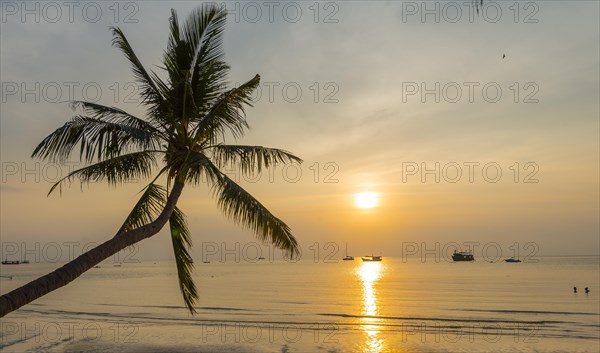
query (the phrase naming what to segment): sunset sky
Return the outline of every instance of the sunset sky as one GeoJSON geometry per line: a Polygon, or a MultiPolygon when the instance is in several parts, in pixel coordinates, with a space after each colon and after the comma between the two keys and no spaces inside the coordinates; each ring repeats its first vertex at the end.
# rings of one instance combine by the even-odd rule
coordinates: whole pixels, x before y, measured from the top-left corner
{"type": "MultiPolygon", "coordinates": [[[[291,227],[305,252],[315,241],[322,250],[329,241],[340,245],[339,257],[346,242],[354,256],[380,253],[386,256],[402,256],[403,244],[417,242],[433,249],[436,243],[497,242],[509,256],[509,247],[516,242],[523,252],[526,242],[536,243],[540,254],[599,254],[599,2],[591,1],[509,2],[488,3],[480,15],[462,2],[429,2],[434,14],[424,15],[421,2],[379,1],[339,2],[276,2],[272,9],[263,3],[231,2],[224,46],[233,85],[261,74],[261,88],[254,107],[247,110],[251,130],[239,143],[277,147],[293,152],[304,160],[302,167],[277,167],[251,181],[237,173],[241,184],[291,227]],[[361,192],[376,193],[375,207],[359,208],[354,197],[361,192]]],[[[158,71],[167,40],[171,6],[184,18],[200,2],[147,2],[95,3],[73,7],[71,20],[67,6],[52,8],[39,3],[37,14],[25,14],[22,2],[2,3],[1,42],[1,152],[2,167],[0,229],[2,242],[34,243],[100,242],[114,235],[138,197],[144,181],[115,189],[103,184],[80,187],[78,180],[60,194],[45,195],[59,174],[55,166],[29,158],[36,144],[74,115],[62,101],[72,98],[97,100],[143,117],[144,109],[138,105],[129,64],[112,42],[108,26],[121,26],[145,67],[158,71]]],[[[253,242],[253,235],[221,216],[207,188],[186,188],[179,206],[187,213],[195,244],[193,255],[200,259],[203,242],[253,242]]],[[[169,259],[172,252],[167,232],[162,232],[140,246],[141,259],[169,259]]]]}

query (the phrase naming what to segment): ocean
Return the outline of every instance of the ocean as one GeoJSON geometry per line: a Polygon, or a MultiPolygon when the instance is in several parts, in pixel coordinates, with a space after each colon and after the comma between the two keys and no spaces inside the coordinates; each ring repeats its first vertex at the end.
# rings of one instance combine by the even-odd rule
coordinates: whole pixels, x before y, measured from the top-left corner
{"type": "MultiPolygon", "coordinates": [[[[510,263],[427,261],[387,257],[381,262],[363,262],[358,257],[353,261],[290,261],[268,259],[255,262],[225,262],[197,263],[194,275],[200,294],[197,314],[193,316],[186,311],[178,288],[175,262],[150,262],[115,264],[107,262],[91,270],[72,283],[0,319],[0,348],[4,352],[336,352],[600,352],[600,258],[596,256],[576,257],[536,257],[532,262],[510,263]]],[[[55,264],[33,263],[25,265],[3,265],[0,279],[0,292],[5,293],[59,266],[55,264]]]]}

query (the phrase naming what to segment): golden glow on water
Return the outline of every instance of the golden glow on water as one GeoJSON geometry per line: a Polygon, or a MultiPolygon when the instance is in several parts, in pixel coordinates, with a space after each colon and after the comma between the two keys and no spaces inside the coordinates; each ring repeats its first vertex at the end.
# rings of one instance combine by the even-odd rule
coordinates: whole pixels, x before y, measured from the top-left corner
{"type": "Polygon", "coordinates": [[[363,287],[363,315],[373,316],[377,315],[377,295],[374,283],[381,277],[381,262],[363,262],[358,271],[363,287]]]}
{"type": "MultiPolygon", "coordinates": [[[[377,298],[377,291],[376,284],[382,275],[382,262],[363,262],[357,271],[361,281],[363,290],[362,315],[367,316],[379,316],[377,298]]],[[[382,339],[379,335],[379,328],[378,324],[380,319],[373,317],[362,318],[363,324],[362,328],[366,335],[363,347],[362,352],[368,353],[382,352],[384,349],[384,343],[382,339]]]]}

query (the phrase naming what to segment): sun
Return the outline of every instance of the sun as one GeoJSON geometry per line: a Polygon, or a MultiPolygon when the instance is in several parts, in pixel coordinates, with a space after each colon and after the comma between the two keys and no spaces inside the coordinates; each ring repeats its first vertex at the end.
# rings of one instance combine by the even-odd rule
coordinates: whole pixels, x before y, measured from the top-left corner
{"type": "Polygon", "coordinates": [[[365,209],[370,208],[376,207],[378,204],[379,198],[379,194],[374,192],[363,192],[355,194],[355,204],[357,207],[365,209]]]}

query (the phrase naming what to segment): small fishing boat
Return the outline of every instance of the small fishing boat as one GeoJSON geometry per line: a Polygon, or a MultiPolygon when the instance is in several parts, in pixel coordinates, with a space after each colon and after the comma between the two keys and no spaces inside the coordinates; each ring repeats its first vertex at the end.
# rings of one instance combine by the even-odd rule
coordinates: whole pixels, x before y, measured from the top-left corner
{"type": "Polygon", "coordinates": [[[453,261],[457,262],[462,261],[474,261],[474,257],[471,251],[460,252],[454,251],[454,252],[452,256],[453,261]]]}
{"type": "Polygon", "coordinates": [[[345,257],[341,260],[348,261],[353,261],[355,257],[348,255],[347,244],[346,242],[346,248],[345,257]]]}
{"type": "Polygon", "coordinates": [[[367,256],[361,257],[362,261],[365,262],[377,262],[382,261],[382,256],[376,256],[370,255],[372,256],[367,256]]]}
{"type": "Polygon", "coordinates": [[[511,258],[507,259],[505,259],[505,262],[510,263],[520,263],[521,261],[521,260],[513,258],[512,256],[511,258]]]}
{"type": "Polygon", "coordinates": [[[8,260],[5,260],[1,262],[1,264],[8,265],[17,265],[21,263],[19,260],[12,261],[8,260]]]}

